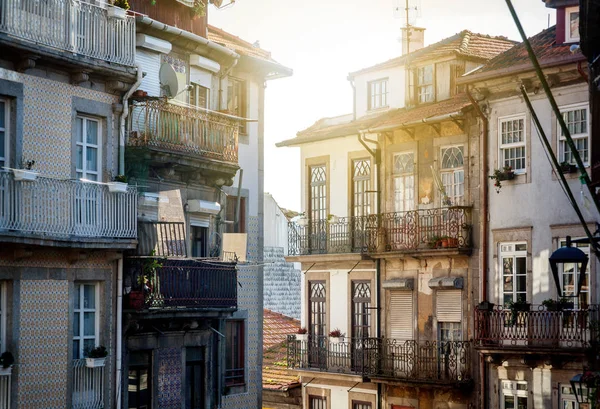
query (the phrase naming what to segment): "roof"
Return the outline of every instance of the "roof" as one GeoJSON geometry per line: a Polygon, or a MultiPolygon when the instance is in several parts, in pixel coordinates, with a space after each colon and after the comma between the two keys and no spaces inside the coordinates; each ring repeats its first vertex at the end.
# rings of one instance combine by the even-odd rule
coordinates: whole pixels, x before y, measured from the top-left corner
{"type": "Polygon", "coordinates": [[[296,333],[301,324],[299,320],[272,311],[264,308],[263,317],[263,364],[262,377],[263,389],[282,390],[286,390],[300,386],[300,381],[299,377],[287,368],[287,336],[291,334],[296,333]]]}
{"type": "MultiPolygon", "coordinates": [[[[574,54],[569,51],[572,44],[556,44],[556,26],[553,26],[529,38],[530,43],[539,62],[542,67],[548,66],[565,64],[584,60],[584,57],[579,53],[574,54]]],[[[483,67],[466,76],[463,82],[500,75],[499,70],[503,73],[532,70],[533,68],[524,43],[523,42],[489,60],[483,67]]]]}
{"type": "Polygon", "coordinates": [[[502,36],[491,36],[482,34],[474,33],[468,30],[464,30],[459,33],[423,48],[417,50],[405,55],[350,73],[349,78],[362,74],[386,68],[404,64],[408,62],[413,63],[426,60],[439,58],[450,55],[460,56],[466,58],[484,61],[489,59],[513,47],[517,42],[508,39],[502,36]]]}
{"type": "Polygon", "coordinates": [[[277,63],[276,61],[271,58],[271,53],[242,39],[241,38],[209,24],[208,29],[207,38],[212,41],[234,50],[240,54],[243,55],[256,57],[267,61],[277,63]]]}

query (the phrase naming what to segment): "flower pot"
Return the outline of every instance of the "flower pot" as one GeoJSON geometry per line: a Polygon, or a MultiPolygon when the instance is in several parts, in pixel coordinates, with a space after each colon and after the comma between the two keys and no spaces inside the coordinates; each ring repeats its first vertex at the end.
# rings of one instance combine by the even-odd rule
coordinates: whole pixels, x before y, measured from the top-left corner
{"type": "Polygon", "coordinates": [[[561,165],[561,169],[562,173],[573,173],[577,172],[578,169],[576,165],[567,164],[565,165],[561,165]]]}
{"type": "Polygon", "coordinates": [[[139,310],[143,307],[145,298],[144,296],[144,292],[139,290],[132,290],[128,295],[128,303],[130,308],[132,309],[139,310]]]}
{"type": "Polygon", "coordinates": [[[297,224],[302,227],[304,227],[308,225],[308,219],[306,218],[301,218],[297,220],[297,224]]]}
{"type": "Polygon", "coordinates": [[[0,367],[0,376],[6,376],[11,375],[12,371],[12,364],[10,367],[4,368],[0,367]]]}
{"type": "Polygon", "coordinates": [[[17,181],[32,181],[36,180],[36,179],[39,174],[38,172],[30,171],[32,170],[17,169],[13,169],[14,176],[14,180],[17,181]]]}
{"type": "Polygon", "coordinates": [[[125,19],[126,15],[126,10],[122,8],[114,6],[110,7],[108,7],[107,12],[108,17],[121,20],[125,19]]]}
{"type": "Polygon", "coordinates": [[[493,311],[495,304],[488,301],[483,301],[479,303],[477,307],[479,311],[493,311]]]}
{"type": "Polygon", "coordinates": [[[446,248],[450,246],[449,245],[448,239],[442,239],[441,242],[441,246],[442,248],[446,248]]]}
{"type": "Polygon", "coordinates": [[[119,182],[109,182],[108,187],[109,191],[113,193],[126,193],[127,191],[128,184],[127,183],[119,182]]]}
{"type": "Polygon", "coordinates": [[[454,248],[458,247],[458,239],[456,238],[449,238],[447,239],[448,247],[454,248]]]}
{"type": "Polygon", "coordinates": [[[330,335],[329,339],[331,344],[338,344],[343,342],[344,338],[345,337],[331,337],[330,335]]]}
{"type": "Polygon", "coordinates": [[[296,341],[308,342],[308,334],[306,333],[304,334],[295,334],[296,336],[296,341]]]}
{"type": "Polygon", "coordinates": [[[526,312],[530,311],[531,304],[529,303],[515,303],[513,307],[513,310],[519,312],[526,312]]]}
{"type": "Polygon", "coordinates": [[[331,224],[334,224],[339,222],[339,217],[337,216],[331,216],[328,218],[328,222],[331,224]]]}
{"type": "Polygon", "coordinates": [[[104,357],[102,358],[86,358],[86,367],[91,368],[102,367],[106,366],[105,365],[106,358],[104,357]]]}

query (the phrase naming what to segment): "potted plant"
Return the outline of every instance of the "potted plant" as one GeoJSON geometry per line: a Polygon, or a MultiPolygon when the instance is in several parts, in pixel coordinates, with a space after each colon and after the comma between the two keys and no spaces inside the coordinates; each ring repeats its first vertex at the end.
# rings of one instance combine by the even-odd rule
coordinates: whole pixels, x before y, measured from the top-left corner
{"type": "Polygon", "coordinates": [[[329,337],[331,343],[336,344],[343,342],[346,333],[342,333],[340,329],[337,328],[328,333],[329,337]]]}
{"type": "Polygon", "coordinates": [[[477,309],[481,311],[493,311],[495,304],[490,302],[486,300],[484,300],[478,304],[477,309]]]}
{"type": "Polygon", "coordinates": [[[105,360],[108,352],[104,346],[100,345],[88,351],[86,358],[86,367],[91,368],[101,367],[105,366],[105,360]]]}
{"type": "Polygon", "coordinates": [[[517,322],[518,317],[520,312],[526,312],[530,311],[531,304],[526,302],[522,300],[518,300],[513,302],[508,303],[508,308],[510,309],[511,313],[510,325],[515,325],[517,322]]]}
{"type": "Polygon", "coordinates": [[[438,247],[438,245],[441,245],[441,237],[439,236],[434,235],[429,238],[428,244],[429,248],[433,249],[438,247]]]}
{"type": "Polygon", "coordinates": [[[339,217],[333,214],[328,214],[328,218],[327,219],[328,223],[332,224],[340,222],[339,221],[339,217]]]}
{"type": "Polygon", "coordinates": [[[564,161],[560,163],[560,169],[562,172],[563,173],[573,173],[577,172],[577,166],[569,163],[570,162],[564,161]]]}
{"type": "Polygon", "coordinates": [[[28,160],[22,163],[22,169],[13,169],[14,179],[16,181],[35,181],[39,173],[32,170],[33,166],[34,166],[35,162],[34,160],[28,160]]]}
{"type": "Polygon", "coordinates": [[[126,16],[126,9],[120,7],[113,4],[112,8],[110,5],[107,9],[107,17],[119,20],[124,20],[126,16]]]}
{"type": "Polygon", "coordinates": [[[0,375],[10,375],[12,371],[12,366],[14,362],[14,358],[11,352],[5,351],[0,356],[0,363],[1,367],[0,370],[0,375]]]}
{"type": "Polygon", "coordinates": [[[494,181],[494,186],[498,194],[502,186],[501,182],[506,180],[510,180],[514,179],[515,175],[514,171],[512,170],[511,166],[505,166],[501,169],[495,169],[493,174],[488,177],[494,181]]]}
{"type": "Polygon", "coordinates": [[[296,340],[306,342],[308,339],[308,332],[306,328],[304,327],[302,327],[298,329],[296,333],[296,340]]]}
{"type": "Polygon", "coordinates": [[[127,183],[127,179],[125,175],[118,175],[113,178],[113,182],[109,183],[108,184],[108,188],[110,192],[115,193],[126,193],[127,191],[128,184],[127,183]]]}
{"type": "Polygon", "coordinates": [[[300,213],[298,214],[299,218],[296,221],[296,222],[299,226],[304,227],[308,225],[308,219],[305,214],[306,213],[300,213]]]}

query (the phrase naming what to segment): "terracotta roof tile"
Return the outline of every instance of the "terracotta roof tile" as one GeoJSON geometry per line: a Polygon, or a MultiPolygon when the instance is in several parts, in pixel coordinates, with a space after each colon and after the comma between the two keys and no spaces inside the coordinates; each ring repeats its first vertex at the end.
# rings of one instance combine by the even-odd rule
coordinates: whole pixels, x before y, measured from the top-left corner
{"type": "Polygon", "coordinates": [[[269,389],[286,390],[300,385],[299,377],[287,368],[287,336],[296,332],[300,326],[300,321],[282,314],[274,312],[264,308],[263,317],[263,362],[262,381],[264,389],[269,389]]]}
{"type": "Polygon", "coordinates": [[[251,56],[266,60],[271,62],[278,63],[271,58],[271,53],[256,46],[234,35],[212,25],[208,25],[208,33],[207,37],[211,41],[218,43],[235,51],[242,55],[251,56]]]}

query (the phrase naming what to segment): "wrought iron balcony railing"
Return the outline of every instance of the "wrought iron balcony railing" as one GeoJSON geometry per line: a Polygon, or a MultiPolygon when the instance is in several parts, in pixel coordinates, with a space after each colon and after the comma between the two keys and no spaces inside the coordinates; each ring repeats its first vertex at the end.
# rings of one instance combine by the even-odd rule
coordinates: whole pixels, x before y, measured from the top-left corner
{"type": "Polygon", "coordinates": [[[542,306],[531,306],[529,311],[514,311],[508,308],[496,307],[490,310],[475,309],[475,342],[478,347],[496,349],[524,348],[575,349],[589,347],[592,342],[597,342],[600,338],[600,312],[597,305],[591,305],[584,309],[567,309],[560,311],[550,311],[542,306]]]}
{"type": "Polygon", "coordinates": [[[129,186],[126,193],[111,193],[106,185],[69,180],[61,180],[37,176],[35,181],[17,181],[11,172],[0,172],[0,234],[13,233],[65,237],[113,238],[132,239],[137,238],[137,188],[129,186]]]}
{"type": "Polygon", "coordinates": [[[402,340],[379,338],[344,339],[338,343],[327,337],[320,337],[306,341],[296,340],[296,335],[289,335],[288,340],[288,353],[287,360],[289,368],[361,375],[371,377],[391,378],[406,381],[449,384],[469,381],[471,377],[470,369],[471,345],[470,341],[445,341],[441,342],[431,341],[419,342],[412,340],[402,340]]]}
{"type": "Polygon", "coordinates": [[[104,366],[91,368],[86,366],[86,359],[77,359],[73,361],[73,376],[72,409],[101,409],[105,407],[104,402],[104,389],[105,375],[104,366]]]}
{"type": "Polygon", "coordinates": [[[13,37],[30,42],[35,45],[118,64],[129,66],[133,66],[135,61],[135,21],[133,16],[110,17],[107,7],[88,3],[77,0],[0,0],[0,33],[6,33],[13,37]]]}
{"type": "Polygon", "coordinates": [[[129,118],[129,134],[128,145],[133,146],[144,146],[153,147],[172,152],[189,154],[234,163],[238,162],[238,143],[239,121],[233,117],[216,112],[170,103],[164,99],[151,99],[135,102],[132,107],[132,113],[129,118]]]}
{"type": "Polygon", "coordinates": [[[301,224],[297,222],[289,222],[288,233],[289,255],[296,255],[377,252],[415,250],[421,248],[469,248],[471,244],[471,207],[446,207],[433,209],[421,209],[412,211],[344,218],[338,218],[332,222],[325,220],[304,220],[301,224]]]}
{"type": "Polygon", "coordinates": [[[4,373],[0,373],[0,409],[11,409],[11,389],[12,375],[12,371],[4,371],[4,373]]]}
{"type": "Polygon", "coordinates": [[[183,308],[198,309],[237,309],[237,272],[235,263],[230,263],[189,259],[132,258],[126,260],[126,268],[124,288],[129,308],[138,310],[145,309],[179,309],[183,308]]]}

